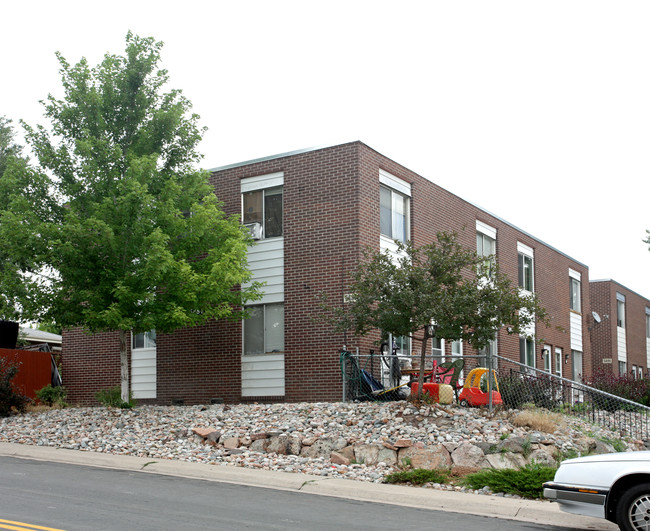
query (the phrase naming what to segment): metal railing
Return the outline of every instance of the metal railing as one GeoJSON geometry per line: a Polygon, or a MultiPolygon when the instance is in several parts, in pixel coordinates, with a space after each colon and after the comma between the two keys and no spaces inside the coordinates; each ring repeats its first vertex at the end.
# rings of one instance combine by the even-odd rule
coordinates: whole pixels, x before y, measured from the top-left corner
{"type": "MultiPolygon", "coordinates": [[[[588,386],[582,383],[496,355],[488,356],[464,355],[465,364],[463,372],[465,377],[473,367],[485,367],[494,369],[497,375],[498,387],[503,404],[499,407],[518,409],[529,404],[570,415],[581,417],[601,426],[614,430],[622,435],[650,441],[650,407],[620,397],[588,386]]],[[[418,357],[376,353],[365,355],[343,351],[340,355],[343,389],[343,401],[366,400],[400,400],[409,397],[408,385],[415,372],[419,372],[419,367],[412,367],[418,357]]],[[[458,358],[429,355],[425,360],[425,374],[431,371],[434,364],[458,358]]],[[[486,393],[493,384],[490,378],[485,378],[486,393]]],[[[497,406],[489,401],[487,407],[492,410],[497,406]]]]}
{"type": "Polygon", "coordinates": [[[504,407],[518,409],[525,405],[530,404],[574,416],[582,417],[596,424],[616,431],[623,435],[645,440],[650,439],[650,408],[638,403],[589,386],[581,382],[572,380],[495,355],[499,368],[497,372],[500,392],[504,407]]]}

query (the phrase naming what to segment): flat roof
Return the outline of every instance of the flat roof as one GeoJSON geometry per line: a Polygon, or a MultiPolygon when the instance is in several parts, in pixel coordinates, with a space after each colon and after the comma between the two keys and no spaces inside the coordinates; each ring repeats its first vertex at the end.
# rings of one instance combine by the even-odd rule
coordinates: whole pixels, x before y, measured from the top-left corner
{"type": "MultiPolygon", "coordinates": [[[[359,140],[347,142],[336,144],[317,146],[281,153],[259,158],[235,163],[214,168],[207,170],[211,173],[273,160],[324,149],[342,146],[347,144],[360,143],[384,157],[389,159],[426,180],[438,186],[434,181],[417,173],[398,162],[380,153],[376,150],[359,140]]],[[[522,229],[501,217],[474,203],[450,191],[443,188],[444,190],[465,202],[471,205],[525,235],[576,263],[588,269],[588,265],[581,262],[537,237],[522,229]]]]}

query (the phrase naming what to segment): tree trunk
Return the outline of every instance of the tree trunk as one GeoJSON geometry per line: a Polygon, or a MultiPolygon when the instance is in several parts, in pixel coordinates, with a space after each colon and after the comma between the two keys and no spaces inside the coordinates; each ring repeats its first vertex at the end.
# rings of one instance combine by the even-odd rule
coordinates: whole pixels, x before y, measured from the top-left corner
{"type": "Polygon", "coordinates": [[[128,360],[127,343],[128,332],[124,330],[120,330],[120,364],[121,386],[121,398],[124,403],[129,401],[130,388],[128,360]]]}
{"type": "Polygon", "coordinates": [[[429,337],[425,326],[423,333],[423,338],[421,346],[421,352],[420,369],[418,377],[418,388],[417,399],[420,400],[423,392],[424,376],[427,344],[429,337]]]}

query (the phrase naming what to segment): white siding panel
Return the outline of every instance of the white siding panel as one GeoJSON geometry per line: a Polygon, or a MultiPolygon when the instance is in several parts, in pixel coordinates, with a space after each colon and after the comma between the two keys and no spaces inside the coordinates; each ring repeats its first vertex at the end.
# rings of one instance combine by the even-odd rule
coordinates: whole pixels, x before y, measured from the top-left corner
{"type": "Polygon", "coordinates": [[[137,399],[152,398],[156,398],[156,379],[157,375],[156,368],[156,348],[151,349],[133,349],[131,359],[131,384],[132,396],[137,399]]]}
{"type": "Polygon", "coordinates": [[[284,354],[268,354],[264,355],[247,355],[242,357],[242,396],[246,397],[265,396],[284,396],[285,392],[285,379],[284,354]]]}
{"type": "MultiPolygon", "coordinates": [[[[274,238],[267,240],[260,240],[248,250],[248,260],[249,268],[252,273],[252,281],[262,282],[266,284],[263,288],[264,294],[259,304],[267,304],[284,301],[284,238],[274,238]]],[[[250,284],[244,284],[245,287],[250,284]]]]}
{"type": "Polygon", "coordinates": [[[627,361],[626,342],[626,332],[625,328],[621,327],[617,327],[617,348],[618,360],[626,362],[627,361]]]}
{"type": "Polygon", "coordinates": [[[650,338],[647,338],[646,341],[646,361],[647,359],[646,366],[648,368],[650,368],[650,338]]]}
{"type": "Polygon", "coordinates": [[[583,335],[582,318],[581,314],[570,312],[570,335],[571,349],[583,352],[583,343],[582,339],[583,335]]]}

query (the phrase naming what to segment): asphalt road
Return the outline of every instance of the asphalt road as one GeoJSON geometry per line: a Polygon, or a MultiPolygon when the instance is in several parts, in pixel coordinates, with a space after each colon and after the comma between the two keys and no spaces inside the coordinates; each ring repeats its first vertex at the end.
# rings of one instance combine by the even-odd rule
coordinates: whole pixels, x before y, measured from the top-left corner
{"type": "Polygon", "coordinates": [[[478,516],[343,499],[317,495],[147,473],[99,468],[5,457],[0,457],[0,529],[31,529],[25,525],[68,530],[192,530],[196,529],[225,530],[259,529],[264,530],[321,530],[344,529],[348,530],[389,529],[480,529],[484,531],[547,530],[560,531],[567,528],[535,524],[490,517],[478,516]]]}

